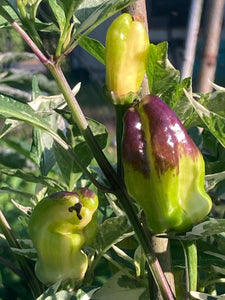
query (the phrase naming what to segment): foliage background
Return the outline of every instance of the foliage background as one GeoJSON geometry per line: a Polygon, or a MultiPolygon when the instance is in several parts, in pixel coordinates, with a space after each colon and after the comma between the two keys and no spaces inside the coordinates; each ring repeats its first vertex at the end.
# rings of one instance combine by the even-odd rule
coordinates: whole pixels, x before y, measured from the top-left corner
{"type": "MultiPolygon", "coordinates": [[[[193,110],[194,103],[191,97],[191,80],[186,80],[179,84],[179,72],[168,63],[167,56],[167,43],[162,43],[157,46],[151,44],[151,64],[148,70],[148,74],[151,79],[149,83],[152,93],[161,94],[163,98],[177,113],[189,129],[190,134],[203,153],[206,160],[206,182],[208,189],[215,200],[214,217],[224,218],[225,153],[224,146],[224,111],[225,103],[224,90],[217,87],[214,93],[207,95],[196,95],[199,99],[199,104],[196,108],[202,118],[193,110]],[[214,115],[213,122],[205,115],[202,105],[210,112],[208,113],[214,115]],[[214,128],[220,129],[218,137],[213,135],[214,128]],[[205,129],[202,134],[196,126],[202,125],[205,129]],[[188,96],[184,93],[183,87],[189,92],[188,96]]],[[[26,182],[24,173],[18,176],[10,176],[9,170],[23,169],[39,176],[39,171],[36,165],[41,164],[41,173],[46,175],[50,167],[49,162],[53,159],[50,152],[46,152],[43,157],[38,153],[32,153],[31,148],[34,138],[31,126],[15,123],[15,128],[3,137],[0,142],[1,151],[0,162],[2,168],[1,177],[0,195],[1,207],[15,234],[21,238],[27,238],[27,218],[21,215],[20,210],[11,202],[14,198],[18,204],[26,206],[30,206],[30,196],[40,192],[36,183],[26,182]]],[[[18,36],[8,29],[3,29],[1,33],[7,31],[7,35],[2,35],[6,42],[2,44],[2,61],[0,77],[0,91],[5,94],[19,98],[21,102],[33,100],[38,94],[51,95],[57,95],[59,91],[49,74],[38,65],[39,71],[33,79],[33,72],[26,63],[32,59],[33,64],[37,62],[28,53],[24,55],[20,51],[27,51],[27,48],[18,36]],[[15,62],[19,62],[16,70],[11,68],[15,62]],[[19,53],[15,55],[14,50],[19,53]],[[10,57],[10,52],[14,53],[10,57]]],[[[106,103],[102,89],[103,84],[95,79],[86,77],[87,71],[80,69],[73,71],[71,67],[70,56],[63,67],[71,85],[75,85],[78,81],[82,80],[82,88],[78,96],[81,105],[88,116],[95,117],[104,123],[110,131],[106,152],[111,162],[115,163],[114,135],[115,121],[111,105],[106,103]],[[96,108],[92,109],[94,102],[96,108]]],[[[224,260],[217,260],[213,254],[218,253],[223,254],[225,249],[224,234],[220,234],[198,241],[201,252],[199,261],[201,266],[202,278],[209,280],[208,275],[211,274],[211,280],[219,280],[224,273],[224,260]],[[210,248],[211,254],[206,253],[210,248]]],[[[2,278],[0,292],[1,299],[30,299],[30,295],[24,287],[24,282],[4,264],[4,258],[14,263],[14,258],[9,251],[3,238],[1,238],[1,274],[2,278]]],[[[103,284],[115,273],[115,265],[103,258],[96,270],[95,285],[103,284]]],[[[172,243],[174,265],[180,269],[184,268],[182,249],[175,238],[172,243]]],[[[132,244],[132,240],[125,240],[121,247],[132,254],[136,246],[132,244]]],[[[106,142],[106,135],[103,127],[97,127],[104,145],[106,142]]],[[[102,214],[103,219],[112,215],[113,211],[108,208],[102,214]]],[[[224,293],[223,281],[217,287],[219,293],[224,293]]],[[[57,170],[53,168],[50,172],[50,176],[55,176],[57,170]]],[[[103,208],[106,199],[100,194],[103,208]]],[[[50,141],[45,137],[41,136],[46,144],[50,141]]],[[[103,288],[103,292],[109,294],[109,290],[103,288]]],[[[115,256],[114,252],[110,249],[110,255],[115,256]]],[[[121,274],[117,275],[116,281],[121,274]]],[[[116,260],[120,259],[116,255],[116,260]]],[[[123,278],[125,283],[127,278],[123,278]]],[[[38,131],[36,136],[38,140],[38,131]]]]}

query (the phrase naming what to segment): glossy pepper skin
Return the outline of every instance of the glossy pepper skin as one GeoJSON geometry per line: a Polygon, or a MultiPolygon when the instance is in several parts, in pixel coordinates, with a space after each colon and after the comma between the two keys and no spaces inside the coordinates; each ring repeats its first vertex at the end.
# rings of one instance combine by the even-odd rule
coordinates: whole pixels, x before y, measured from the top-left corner
{"type": "Polygon", "coordinates": [[[35,268],[35,272],[40,281],[47,285],[55,283],[58,279],[67,280],[79,280],[83,278],[88,266],[88,260],[86,254],[82,251],[82,247],[89,244],[91,240],[96,234],[97,228],[96,210],[98,205],[98,199],[96,194],[90,190],[83,187],[72,192],[60,192],[53,194],[48,197],[41,200],[34,209],[29,220],[29,231],[32,242],[37,251],[38,256],[35,268]]]}
{"type": "Polygon", "coordinates": [[[128,192],[140,205],[143,209],[145,213],[149,229],[154,233],[160,233],[172,231],[180,232],[188,229],[194,224],[203,220],[211,209],[212,201],[205,191],[204,186],[204,179],[205,171],[203,158],[199,150],[187,133],[181,122],[176,115],[159,97],[152,95],[147,95],[135,106],[128,109],[124,118],[124,130],[122,146],[123,156],[124,177],[128,192]]]}
{"type": "Polygon", "coordinates": [[[149,46],[149,38],[143,23],[137,21],[133,21],[131,15],[124,13],[115,19],[109,28],[107,32],[105,46],[106,83],[106,88],[111,95],[115,104],[120,104],[124,101],[129,101],[127,98],[130,93],[136,94],[139,90],[146,71],[149,46]]]}

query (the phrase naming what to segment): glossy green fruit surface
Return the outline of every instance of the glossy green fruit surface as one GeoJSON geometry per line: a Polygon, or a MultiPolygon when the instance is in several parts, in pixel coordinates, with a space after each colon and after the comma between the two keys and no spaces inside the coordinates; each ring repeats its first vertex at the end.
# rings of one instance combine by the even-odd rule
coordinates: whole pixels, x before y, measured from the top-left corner
{"type": "Polygon", "coordinates": [[[83,278],[87,269],[88,263],[87,257],[81,248],[90,242],[95,235],[97,230],[96,210],[98,206],[98,199],[96,194],[92,191],[84,187],[73,192],[59,192],[51,195],[43,199],[37,204],[32,213],[29,222],[29,231],[32,242],[37,251],[38,256],[35,268],[36,275],[42,282],[48,285],[54,283],[60,279],[64,281],[69,279],[74,280],[79,280],[83,278]]]}
{"type": "Polygon", "coordinates": [[[174,112],[159,97],[152,95],[147,95],[135,106],[129,108],[124,118],[123,151],[123,162],[125,182],[129,193],[140,205],[144,210],[149,228],[153,233],[160,233],[172,231],[184,231],[191,227],[192,225],[202,221],[210,211],[212,206],[212,201],[205,191],[204,186],[205,167],[203,158],[201,153],[193,141],[189,136],[182,124],[174,112]]]}

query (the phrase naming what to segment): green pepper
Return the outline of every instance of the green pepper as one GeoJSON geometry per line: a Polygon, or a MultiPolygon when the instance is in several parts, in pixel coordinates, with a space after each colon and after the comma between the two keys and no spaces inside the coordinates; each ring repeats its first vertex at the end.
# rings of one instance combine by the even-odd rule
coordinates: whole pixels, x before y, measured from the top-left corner
{"type": "Polygon", "coordinates": [[[124,129],[122,146],[123,156],[124,177],[128,192],[140,205],[144,211],[149,229],[154,233],[160,233],[172,231],[180,232],[188,229],[194,224],[202,221],[211,210],[212,203],[211,199],[204,190],[204,177],[205,173],[204,160],[200,151],[188,134],[180,121],[176,115],[159,97],[152,95],[147,95],[138,103],[128,109],[124,117],[124,129]]]}
{"type": "Polygon", "coordinates": [[[41,200],[34,209],[30,217],[29,224],[29,231],[32,242],[37,251],[37,261],[35,267],[35,271],[38,278],[45,284],[52,284],[61,279],[63,281],[70,280],[81,280],[84,276],[88,266],[88,260],[86,255],[81,248],[89,244],[95,235],[97,230],[96,210],[98,205],[98,199],[96,194],[90,190],[83,187],[72,192],[61,192],[55,193],[41,200]]]}
{"type": "Polygon", "coordinates": [[[105,47],[106,82],[106,87],[111,97],[114,104],[120,104],[124,101],[130,101],[129,95],[138,93],[146,71],[149,46],[149,39],[144,24],[138,21],[133,21],[131,15],[124,13],[115,19],[107,31],[105,47]]]}

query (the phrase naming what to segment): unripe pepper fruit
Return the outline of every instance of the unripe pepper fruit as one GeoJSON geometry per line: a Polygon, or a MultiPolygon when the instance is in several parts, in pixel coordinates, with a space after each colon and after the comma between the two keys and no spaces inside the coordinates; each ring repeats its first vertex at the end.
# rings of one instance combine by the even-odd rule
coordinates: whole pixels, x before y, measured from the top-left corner
{"type": "Polygon", "coordinates": [[[114,104],[119,104],[128,102],[132,100],[131,94],[135,94],[138,93],[146,71],[149,48],[149,39],[144,24],[139,21],[134,21],[129,13],[123,13],[113,21],[107,32],[106,38],[105,49],[106,80],[106,86],[108,93],[111,93],[111,99],[114,104]]]}
{"type": "Polygon", "coordinates": [[[212,201],[205,191],[204,186],[204,179],[205,171],[203,158],[199,150],[187,133],[181,122],[176,115],[159,97],[152,95],[147,95],[135,106],[129,108],[126,113],[124,119],[124,129],[122,146],[124,174],[125,181],[128,192],[140,205],[143,209],[145,213],[149,229],[154,233],[160,233],[172,231],[182,232],[186,230],[196,223],[202,221],[211,209],[212,201]]]}
{"type": "Polygon", "coordinates": [[[81,248],[89,243],[96,234],[97,228],[96,210],[98,205],[98,199],[96,194],[90,190],[83,187],[72,192],[59,192],[51,195],[41,200],[34,209],[30,217],[29,224],[29,231],[32,242],[37,251],[38,256],[35,268],[35,272],[37,276],[43,283],[47,285],[55,283],[59,278],[63,281],[68,280],[79,280],[83,278],[87,269],[88,263],[87,257],[81,248]]]}

